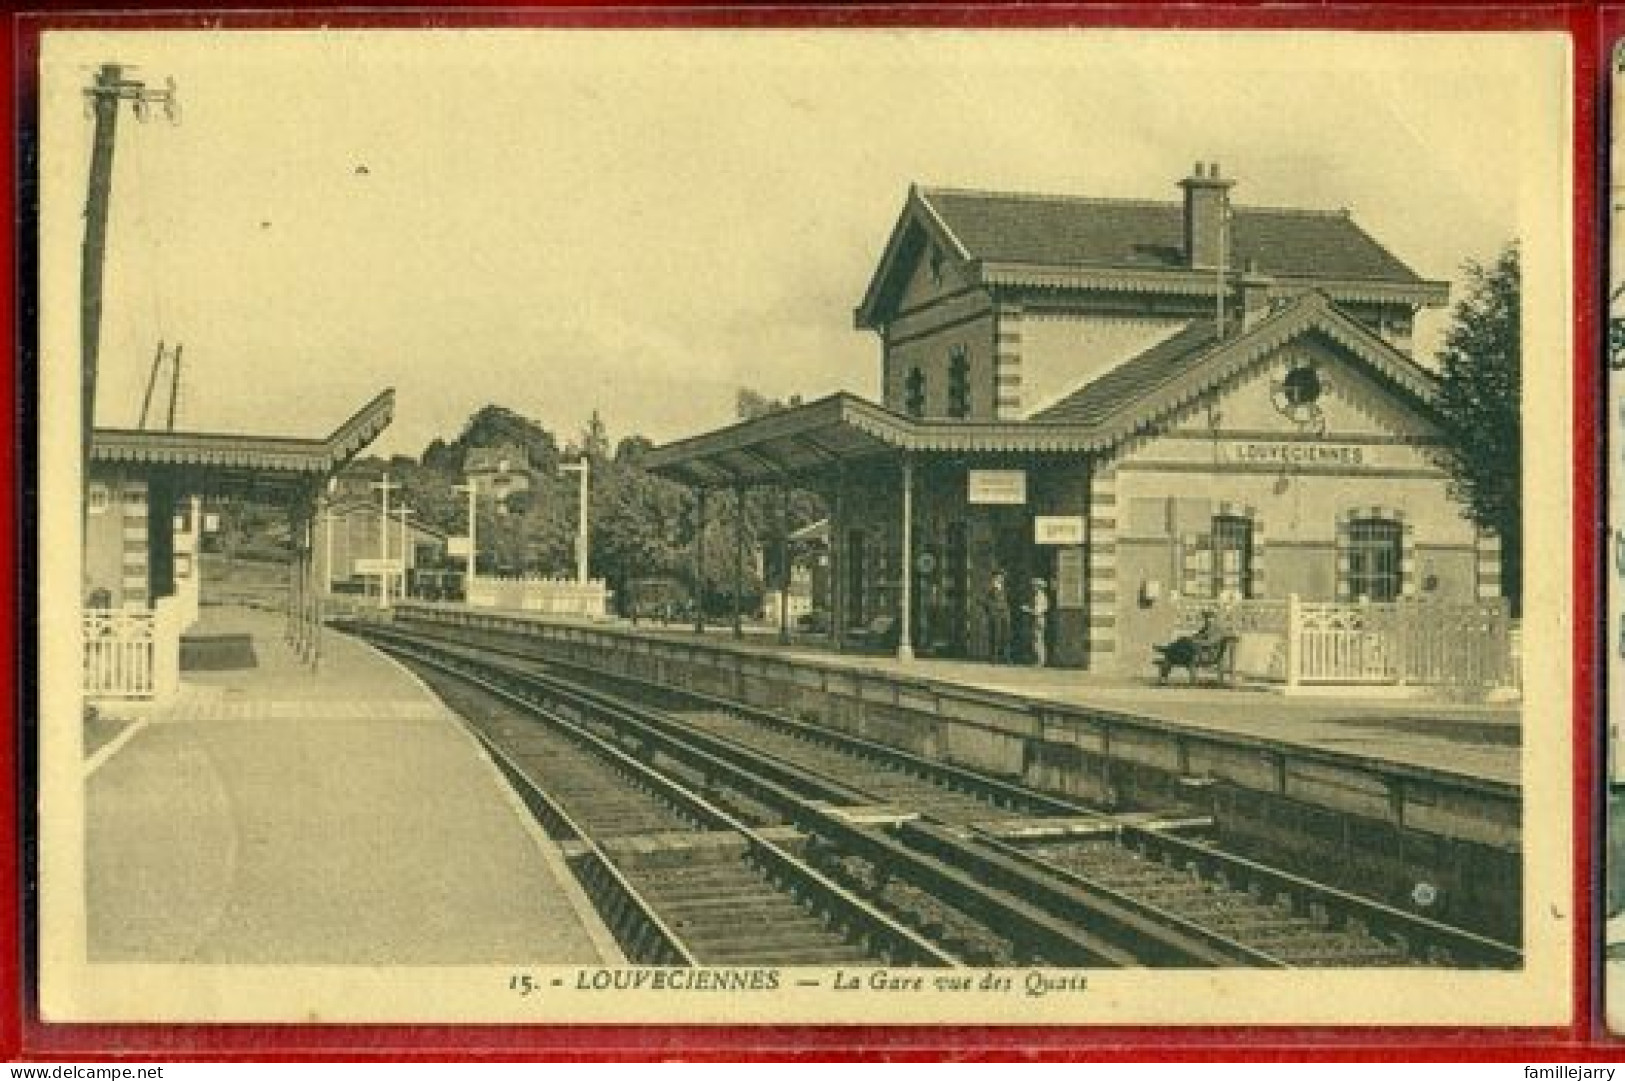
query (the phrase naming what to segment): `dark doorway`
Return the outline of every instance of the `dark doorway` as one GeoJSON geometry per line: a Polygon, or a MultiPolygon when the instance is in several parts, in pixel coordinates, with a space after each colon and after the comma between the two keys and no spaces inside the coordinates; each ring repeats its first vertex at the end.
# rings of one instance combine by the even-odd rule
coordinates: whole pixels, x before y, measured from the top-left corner
{"type": "Polygon", "coordinates": [[[867,610],[866,538],[863,530],[853,530],[848,533],[846,568],[846,607],[845,620],[848,628],[866,625],[871,615],[867,610]]]}
{"type": "Polygon", "coordinates": [[[947,531],[944,574],[947,608],[951,626],[949,638],[953,655],[960,657],[969,656],[970,596],[969,537],[968,523],[962,520],[949,522],[947,531]]]}

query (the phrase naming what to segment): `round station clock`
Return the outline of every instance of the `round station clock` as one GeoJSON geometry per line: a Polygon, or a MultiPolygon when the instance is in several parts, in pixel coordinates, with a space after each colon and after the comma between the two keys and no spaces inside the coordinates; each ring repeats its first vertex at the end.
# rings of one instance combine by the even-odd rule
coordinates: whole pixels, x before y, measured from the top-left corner
{"type": "Polygon", "coordinates": [[[1291,420],[1302,431],[1323,432],[1325,423],[1319,403],[1325,388],[1322,377],[1312,364],[1303,363],[1292,367],[1279,379],[1272,381],[1272,402],[1277,411],[1291,420]]]}

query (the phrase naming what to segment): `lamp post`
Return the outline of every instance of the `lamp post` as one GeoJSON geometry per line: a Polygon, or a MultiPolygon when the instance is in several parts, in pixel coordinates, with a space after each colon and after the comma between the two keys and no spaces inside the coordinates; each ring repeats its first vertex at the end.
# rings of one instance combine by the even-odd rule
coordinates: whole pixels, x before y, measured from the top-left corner
{"type": "Polygon", "coordinates": [[[578,532],[576,543],[577,585],[585,586],[588,582],[589,528],[588,508],[589,490],[590,460],[584,454],[578,462],[560,465],[560,470],[579,473],[578,524],[578,532]]]}

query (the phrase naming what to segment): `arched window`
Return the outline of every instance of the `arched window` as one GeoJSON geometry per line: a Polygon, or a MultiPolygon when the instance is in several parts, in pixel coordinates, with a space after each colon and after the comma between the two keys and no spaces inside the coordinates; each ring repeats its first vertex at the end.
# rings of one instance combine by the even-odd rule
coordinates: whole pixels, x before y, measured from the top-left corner
{"type": "Polygon", "coordinates": [[[905,409],[908,415],[918,418],[925,416],[926,390],[926,379],[923,371],[918,366],[910,369],[905,381],[905,409]]]}
{"type": "Polygon", "coordinates": [[[1386,518],[1368,517],[1354,519],[1349,523],[1348,540],[1348,595],[1355,599],[1363,598],[1376,602],[1394,601],[1403,591],[1402,559],[1403,551],[1403,527],[1399,521],[1386,518]]]}
{"type": "Polygon", "coordinates": [[[1244,599],[1253,596],[1253,524],[1251,519],[1238,515],[1216,515],[1212,520],[1210,533],[1212,556],[1212,597],[1233,596],[1244,599]]]}
{"type": "Polygon", "coordinates": [[[948,412],[951,417],[962,419],[968,418],[971,412],[970,389],[970,378],[968,354],[965,345],[956,345],[950,350],[949,376],[948,412]]]}

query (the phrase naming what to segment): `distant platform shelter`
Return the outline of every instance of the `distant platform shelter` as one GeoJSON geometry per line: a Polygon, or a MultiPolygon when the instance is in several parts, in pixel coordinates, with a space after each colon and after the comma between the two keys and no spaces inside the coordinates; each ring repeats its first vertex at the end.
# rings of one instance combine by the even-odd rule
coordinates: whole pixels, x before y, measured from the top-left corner
{"type": "Polygon", "coordinates": [[[787,485],[823,492],[830,506],[830,632],[838,644],[883,633],[897,653],[988,658],[1008,626],[1017,639],[1006,655],[1114,674],[1144,671],[1153,645],[1178,634],[1198,607],[1248,609],[1254,622],[1278,620],[1286,598],[1328,606],[1432,600],[1470,610],[1500,596],[1500,543],[1469,520],[1438,458],[1445,439],[1435,376],[1410,356],[1415,312],[1447,302],[1447,284],[1420,278],[1341,212],[1230,206],[1230,181],[1199,165],[1174,203],[912,189],[855,319],[881,337],[881,402],[841,394],[655,448],[643,460],[652,471],[704,491],[787,485]],[[1006,580],[1003,595],[989,589],[995,570],[1006,580]]]}
{"type": "Polygon", "coordinates": [[[394,391],[385,390],[324,439],[239,434],[98,428],[94,431],[86,493],[82,594],[85,629],[85,693],[90,699],[153,699],[171,693],[177,688],[181,634],[197,619],[201,585],[199,564],[202,500],[212,498],[240,498],[287,508],[290,546],[286,611],[288,638],[312,661],[319,654],[321,569],[318,550],[312,545],[312,526],[323,511],[329,479],[388,426],[393,416],[394,391]]]}

